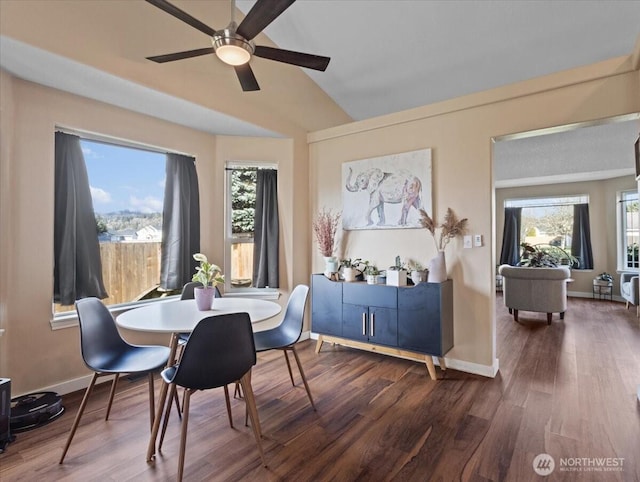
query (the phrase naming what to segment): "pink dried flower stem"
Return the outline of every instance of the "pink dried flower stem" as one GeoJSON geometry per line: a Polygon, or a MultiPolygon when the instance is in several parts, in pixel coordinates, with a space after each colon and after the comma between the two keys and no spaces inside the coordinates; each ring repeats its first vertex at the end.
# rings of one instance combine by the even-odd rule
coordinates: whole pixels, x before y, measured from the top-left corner
{"type": "Polygon", "coordinates": [[[335,212],[323,208],[318,215],[316,219],[313,223],[313,228],[319,250],[324,257],[329,257],[333,255],[335,238],[340,217],[340,213],[335,212]]]}

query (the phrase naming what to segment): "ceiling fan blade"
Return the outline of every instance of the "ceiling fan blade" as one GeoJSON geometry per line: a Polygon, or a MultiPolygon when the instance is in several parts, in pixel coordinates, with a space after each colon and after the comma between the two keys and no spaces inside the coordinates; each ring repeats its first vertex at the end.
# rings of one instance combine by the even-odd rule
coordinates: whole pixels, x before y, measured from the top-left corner
{"type": "Polygon", "coordinates": [[[235,71],[242,87],[242,90],[246,92],[249,91],[259,91],[260,88],[251,68],[249,64],[247,63],[239,66],[234,66],[235,71]]]}
{"type": "Polygon", "coordinates": [[[177,7],[165,0],[145,0],[149,3],[159,8],[173,16],[211,37],[215,35],[216,31],[177,7]]]}
{"type": "Polygon", "coordinates": [[[251,40],[265,28],[292,4],[296,1],[294,0],[258,0],[247,14],[238,27],[236,32],[246,39],[251,40]]]}
{"type": "Polygon", "coordinates": [[[256,46],[255,48],[254,55],[263,58],[299,66],[321,71],[325,71],[329,63],[330,59],[329,57],[320,56],[292,51],[282,49],[263,46],[256,46]]]}
{"type": "Polygon", "coordinates": [[[149,57],[147,59],[158,63],[162,63],[174,61],[189,58],[215,53],[215,49],[212,47],[208,48],[204,48],[180,52],[149,57]]]}

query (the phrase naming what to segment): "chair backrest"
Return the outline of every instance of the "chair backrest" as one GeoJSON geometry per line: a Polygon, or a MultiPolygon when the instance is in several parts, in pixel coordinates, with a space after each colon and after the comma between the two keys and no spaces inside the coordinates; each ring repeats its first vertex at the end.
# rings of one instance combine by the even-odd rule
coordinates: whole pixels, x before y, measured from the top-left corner
{"type": "Polygon", "coordinates": [[[281,346],[286,346],[297,342],[301,335],[302,331],[305,310],[309,289],[307,285],[299,285],[294,288],[288,301],[282,323],[274,329],[279,331],[283,341],[281,346]]]}
{"type": "Polygon", "coordinates": [[[81,339],[81,349],[83,360],[88,367],[95,371],[102,371],[106,368],[110,361],[127,351],[131,347],[120,335],[111,314],[106,307],[98,298],[91,297],[76,301],[75,305],[78,317],[81,339]]]}
{"type": "Polygon", "coordinates": [[[171,381],[180,386],[193,389],[207,389],[222,386],[238,380],[256,363],[256,354],[250,317],[248,313],[232,313],[223,315],[212,316],[205,318],[198,323],[192,332],[182,354],[181,360],[171,381]]]}
{"type": "MultiPolygon", "coordinates": [[[[183,287],[180,300],[195,299],[194,290],[197,287],[202,287],[202,283],[198,282],[187,282],[183,287]]],[[[221,298],[222,296],[219,290],[216,285],[214,296],[216,298],[221,298]]]]}

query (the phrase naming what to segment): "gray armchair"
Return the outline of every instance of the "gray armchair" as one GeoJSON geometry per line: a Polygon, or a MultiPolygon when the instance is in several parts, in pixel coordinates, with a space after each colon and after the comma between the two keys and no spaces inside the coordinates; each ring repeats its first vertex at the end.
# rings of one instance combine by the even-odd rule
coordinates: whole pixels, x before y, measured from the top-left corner
{"type": "Polygon", "coordinates": [[[516,267],[502,264],[499,268],[499,274],[503,276],[504,304],[514,316],[514,320],[518,321],[518,310],[547,313],[547,323],[551,324],[553,313],[560,313],[560,319],[564,319],[564,315],[567,308],[567,283],[570,279],[570,271],[568,267],[547,268],[543,267],[516,267]]]}
{"type": "Polygon", "coordinates": [[[626,300],[626,308],[628,309],[630,303],[636,306],[636,316],[640,316],[640,306],[639,283],[639,277],[638,273],[628,273],[622,272],[620,279],[620,288],[621,296],[626,300]]]}

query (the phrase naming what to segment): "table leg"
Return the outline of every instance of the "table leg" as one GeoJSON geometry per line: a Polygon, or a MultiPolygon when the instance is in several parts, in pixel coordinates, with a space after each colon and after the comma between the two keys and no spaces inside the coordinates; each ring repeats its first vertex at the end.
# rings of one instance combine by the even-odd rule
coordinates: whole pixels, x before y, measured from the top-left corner
{"type": "Polygon", "coordinates": [[[436,370],[433,361],[432,357],[430,355],[426,355],[425,358],[425,362],[431,379],[433,380],[437,380],[436,370]]]}
{"type": "Polygon", "coordinates": [[[315,350],[316,355],[317,353],[318,355],[320,351],[323,343],[323,336],[319,334],[315,350]]]}

